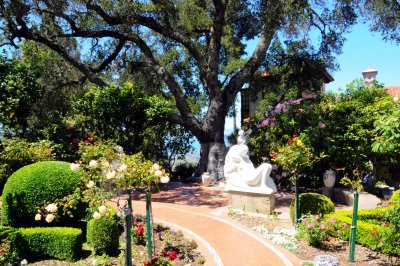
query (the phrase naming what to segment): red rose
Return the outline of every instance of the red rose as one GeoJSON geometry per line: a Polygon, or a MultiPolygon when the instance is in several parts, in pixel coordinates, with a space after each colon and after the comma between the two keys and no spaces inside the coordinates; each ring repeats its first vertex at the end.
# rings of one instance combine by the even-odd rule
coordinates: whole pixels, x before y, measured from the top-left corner
{"type": "Polygon", "coordinates": [[[169,253],[169,259],[172,261],[176,259],[177,257],[177,252],[175,251],[173,251],[169,253]]]}
{"type": "Polygon", "coordinates": [[[162,256],[165,257],[169,256],[169,255],[168,251],[164,249],[162,252],[162,256]]]}
{"type": "Polygon", "coordinates": [[[136,233],[138,236],[142,236],[144,232],[144,228],[143,225],[139,225],[139,226],[136,231],[136,233]]]}

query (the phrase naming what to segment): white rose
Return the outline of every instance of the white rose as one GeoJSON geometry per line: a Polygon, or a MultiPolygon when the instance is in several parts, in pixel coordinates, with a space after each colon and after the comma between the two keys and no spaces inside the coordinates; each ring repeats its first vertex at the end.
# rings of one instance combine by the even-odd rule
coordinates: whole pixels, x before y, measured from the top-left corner
{"type": "Polygon", "coordinates": [[[103,169],[107,169],[109,166],[110,165],[108,161],[102,161],[102,167],[103,169]]]}
{"type": "Polygon", "coordinates": [[[168,183],[170,180],[171,179],[167,176],[162,176],[160,180],[161,183],[168,183]]]}
{"type": "Polygon", "coordinates": [[[109,180],[114,179],[116,175],[116,172],[114,171],[110,171],[106,174],[106,178],[109,180]]]}
{"type": "Polygon", "coordinates": [[[156,170],[158,171],[155,171],[154,175],[157,177],[161,177],[163,174],[164,173],[160,170],[156,170]]]}
{"type": "Polygon", "coordinates": [[[123,152],[123,147],[119,146],[114,147],[116,148],[116,149],[119,153],[123,153],[124,151],[123,152]]]}
{"type": "Polygon", "coordinates": [[[152,170],[155,171],[159,170],[160,167],[159,164],[155,163],[154,165],[153,163],[152,170]]]}
{"type": "Polygon", "coordinates": [[[127,167],[126,164],[123,164],[119,166],[118,171],[121,172],[126,172],[127,171],[127,167]]]}
{"type": "Polygon", "coordinates": [[[105,215],[107,212],[107,207],[103,205],[98,208],[99,212],[101,215],[105,215]]]}
{"type": "Polygon", "coordinates": [[[89,163],[89,167],[94,168],[98,166],[98,162],[95,160],[91,160],[89,163]]]}
{"type": "Polygon", "coordinates": [[[90,180],[86,185],[86,187],[90,189],[90,188],[94,187],[95,183],[93,180],[90,180]]]}
{"type": "Polygon", "coordinates": [[[28,263],[29,262],[25,259],[24,259],[19,263],[22,265],[27,265],[28,263]]]}
{"type": "Polygon", "coordinates": [[[70,168],[72,171],[76,171],[79,170],[80,165],[75,163],[71,163],[70,168]]]}
{"type": "Polygon", "coordinates": [[[35,220],[38,221],[42,220],[41,219],[41,215],[40,214],[36,214],[35,216],[35,220]]]}
{"type": "Polygon", "coordinates": [[[48,214],[45,219],[47,223],[51,223],[54,219],[56,217],[52,214],[48,214]]]}
{"type": "Polygon", "coordinates": [[[52,213],[56,212],[57,210],[57,205],[53,203],[52,203],[48,205],[47,205],[45,209],[49,212],[52,213]]]}
{"type": "Polygon", "coordinates": [[[96,211],[97,212],[94,212],[93,217],[95,220],[96,218],[96,220],[101,218],[101,214],[100,213],[96,211]]]}

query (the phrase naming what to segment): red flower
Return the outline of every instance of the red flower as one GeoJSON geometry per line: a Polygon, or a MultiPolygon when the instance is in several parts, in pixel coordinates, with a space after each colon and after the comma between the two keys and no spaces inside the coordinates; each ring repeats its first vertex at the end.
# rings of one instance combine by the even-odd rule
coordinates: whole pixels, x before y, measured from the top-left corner
{"type": "Polygon", "coordinates": [[[173,251],[169,253],[169,259],[172,261],[176,259],[178,254],[177,253],[176,251],[173,251]]]}
{"type": "Polygon", "coordinates": [[[162,256],[165,257],[169,256],[169,252],[168,251],[164,249],[162,252],[162,256]]]}
{"type": "Polygon", "coordinates": [[[5,250],[4,249],[0,249],[0,254],[4,254],[5,252],[5,250]]]}
{"type": "Polygon", "coordinates": [[[136,233],[138,236],[142,236],[144,232],[144,226],[143,225],[139,225],[136,231],[136,233]]]}
{"type": "Polygon", "coordinates": [[[150,262],[146,262],[145,261],[144,266],[152,266],[152,263],[150,262]]]}
{"type": "Polygon", "coordinates": [[[133,224],[134,226],[138,226],[138,222],[135,220],[134,219],[133,224]]]}

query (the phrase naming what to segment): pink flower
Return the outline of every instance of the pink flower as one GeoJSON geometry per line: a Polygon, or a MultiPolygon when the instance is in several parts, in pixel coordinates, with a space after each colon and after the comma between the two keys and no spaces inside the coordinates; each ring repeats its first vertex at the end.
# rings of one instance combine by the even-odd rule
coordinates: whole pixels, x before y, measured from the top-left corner
{"type": "Polygon", "coordinates": [[[326,229],[326,225],[325,224],[321,224],[320,227],[321,230],[325,230],[326,229]]]}
{"type": "Polygon", "coordinates": [[[326,128],[326,125],[324,123],[320,122],[319,121],[318,126],[321,130],[322,129],[326,128]]]}
{"type": "Polygon", "coordinates": [[[331,217],[327,220],[332,223],[337,221],[337,219],[335,217],[331,217]]]}
{"type": "Polygon", "coordinates": [[[302,221],[304,223],[308,222],[307,221],[307,218],[303,218],[302,221]]]}
{"type": "Polygon", "coordinates": [[[341,230],[338,229],[336,232],[338,233],[336,234],[341,234],[341,230]]]}
{"type": "Polygon", "coordinates": [[[311,230],[313,227],[313,225],[312,224],[308,224],[307,227],[307,229],[311,230]]]}
{"type": "Polygon", "coordinates": [[[346,230],[348,227],[349,226],[345,223],[343,223],[342,225],[346,230]]]}

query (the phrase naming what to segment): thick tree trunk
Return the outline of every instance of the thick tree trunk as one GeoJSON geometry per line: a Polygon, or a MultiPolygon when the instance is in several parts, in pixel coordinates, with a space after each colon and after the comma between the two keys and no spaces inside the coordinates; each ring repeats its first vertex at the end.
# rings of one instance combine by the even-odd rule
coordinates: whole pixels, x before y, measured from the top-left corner
{"type": "Polygon", "coordinates": [[[200,178],[202,173],[209,172],[215,181],[219,181],[224,180],[224,172],[223,170],[226,152],[225,142],[201,142],[201,148],[199,166],[195,174],[196,178],[200,178]]]}

